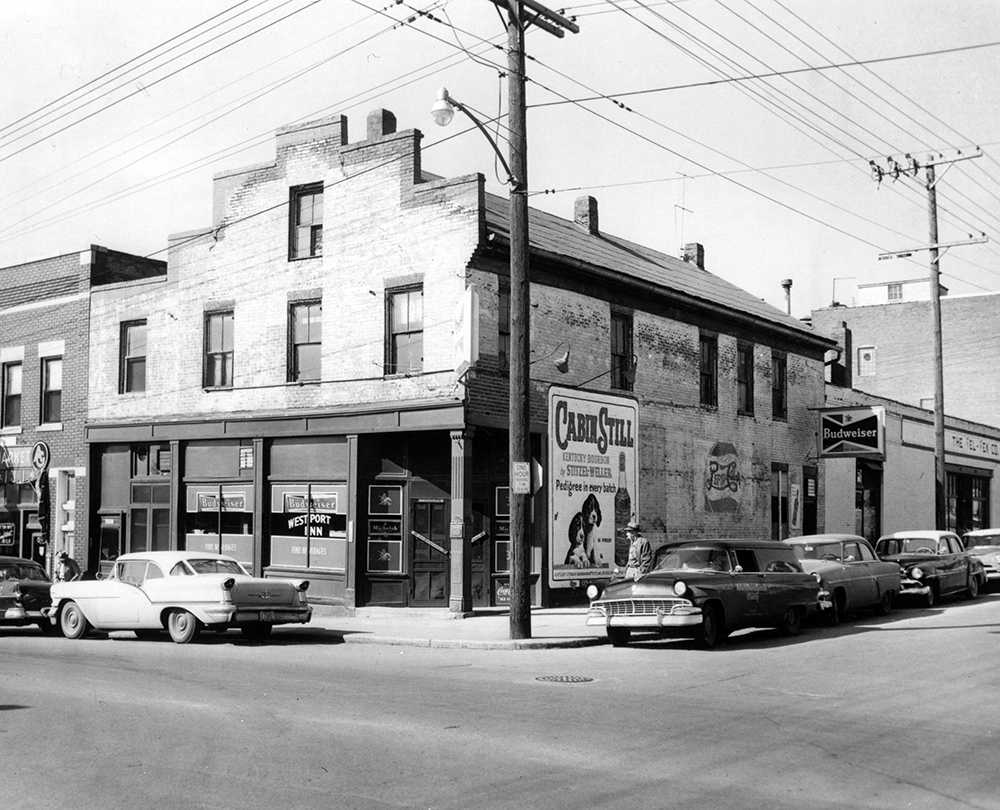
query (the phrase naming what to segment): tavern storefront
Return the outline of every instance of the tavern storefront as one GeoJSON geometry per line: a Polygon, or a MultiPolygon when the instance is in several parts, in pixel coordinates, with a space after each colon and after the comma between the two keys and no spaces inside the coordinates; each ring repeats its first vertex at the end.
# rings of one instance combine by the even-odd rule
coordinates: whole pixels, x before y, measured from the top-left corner
{"type": "MultiPolygon", "coordinates": [[[[450,608],[461,611],[507,604],[510,551],[506,431],[461,427],[462,409],[445,407],[423,411],[343,417],[357,432],[313,432],[318,422],[326,431],[338,418],[207,422],[196,425],[91,426],[88,430],[94,469],[100,470],[92,497],[94,525],[100,527],[92,541],[90,567],[109,568],[110,561],[125,552],[177,549],[223,553],[234,557],[256,576],[308,577],[312,601],[349,608],[368,605],[450,608]],[[426,429],[392,432],[388,425],[404,421],[426,429]]],[[[532,602],[541,604],[541,577],[533,576],[532,602]]]]}

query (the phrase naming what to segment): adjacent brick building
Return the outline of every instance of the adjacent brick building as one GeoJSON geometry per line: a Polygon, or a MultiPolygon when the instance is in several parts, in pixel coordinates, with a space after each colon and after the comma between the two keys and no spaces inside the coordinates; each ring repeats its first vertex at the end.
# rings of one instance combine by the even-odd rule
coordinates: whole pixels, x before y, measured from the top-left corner
{"type": "Polygon", "coordinates": [[[87,407],[90,322],[90,292],[95,288],[124,279],[151,277],[165,273],[166,263],[94,246],[86,250],[0,269],[0,482],[3,486],[3,502],[0,506],[0,553],[45,560],[51,567],[52,556],[62,550],[86,564],[89,534],[87,494],[88,454],[83,434],[87,407]],[[39,516],[39,494],[42,498],[41,520],[39,516]]]}
{"type": "MultiPolygon", "coordinates": [[[[509,229],[507,201],[486,193],[482,174],[443,179],[422,172],[419,130],[397,131],[391,112],[372,112],[364,140],[349,142],[346,118],[338,116],[278,130],[275,161],[215,175],[213,223],[204,229],[171,236],[166,276],[107,285],[94,292],[87,436],[91,451],[91,516],[109,531],[91,548],[91,560],[141,548],[222,549],[264,576],[308,575],[314,600],[339,605],[449,606],[456,611],[505,602],[508,567],[508,486],[509,229]],[[478,361],[467,371],[456,337],[478,331],[478,361]],[[140,327],[147,337],[141,358],[128,352],[127,336],[140,327]],[[128,363],[143,361],[143,385],[129,385],[128,363]]],[[[817,528],[818,500],[814,410],[824,403],[824,355],[835,343],[705,269],[703,248],[691,245],[687,262],[600,232],[596,200],[582,197],[566,218],[530,211],[533,604],[549,604],[608,572],[612,559],[568,571],[566,528],[572,516],[549,509],[549,487],[567,460],[550,456],[547,403],[550,390],[570,391],[584,406],[637,414],[638,424],[617,434],[632,459],[623,477],[618,452],[599,441],[572,466],[598,495],[603,542],[613,537],[617,482],[632,493],[627,517],[640,520],[653,544],[691,535],[781,536],[817,528]]]]}

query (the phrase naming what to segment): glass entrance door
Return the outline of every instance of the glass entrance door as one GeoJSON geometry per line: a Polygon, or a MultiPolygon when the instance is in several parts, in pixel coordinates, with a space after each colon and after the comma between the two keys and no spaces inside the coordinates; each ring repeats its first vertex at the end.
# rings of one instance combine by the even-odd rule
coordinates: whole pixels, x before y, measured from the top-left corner
{"type": "Polygon", "coordinates": [[[411,561],[411,583],[410,604],[415,606],[448,607],[450,574],[449,567],[450,542],[449,535],[449,508],[447,502],[414,500],[412,504],[412,516],[410,537],[411,561]]]}

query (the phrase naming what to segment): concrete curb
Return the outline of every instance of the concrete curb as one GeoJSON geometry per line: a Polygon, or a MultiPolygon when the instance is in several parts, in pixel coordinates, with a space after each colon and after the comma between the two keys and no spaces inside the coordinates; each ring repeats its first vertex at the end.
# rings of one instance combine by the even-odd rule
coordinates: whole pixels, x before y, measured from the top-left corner
{"type": "Polygon", "coordinates": [[[343,643],[377,645],[436,648],[492,650],[504,650],[577,648],[601,645],[606,643],[606,639],[595,637],[556,638],[538,639],[506,640],[440,639],[405,637],[396,637],[367,634],[363,632],[354,632],[343,636],[343,643]]]}

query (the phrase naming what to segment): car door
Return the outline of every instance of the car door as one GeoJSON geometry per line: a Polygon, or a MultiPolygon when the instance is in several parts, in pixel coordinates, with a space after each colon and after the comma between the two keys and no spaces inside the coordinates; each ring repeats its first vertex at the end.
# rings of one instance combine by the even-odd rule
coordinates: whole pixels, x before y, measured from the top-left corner
{"type": "Polygon", "coordinates": [[[163,625],[160,619],[160,612],[163,606],[167,603],[172,581],[165,576],[157,562],[149,561],[145,570],[143,580],[139,587],[145,599],[136,599],[137,605],[137,619],[139,628],[161,628],[163,625]]]}
{"type": "Polygon", "coordinates": [[[855,607],[862,607],[874,604],[878,601],[879,596],[872,565],[875,557],[868,546],[855,541],[850,541],[843,544],[842,562],[844,566],[847,580],[848,605],[855,607]]]}
{"type": "Polygon", "coordinates": [[[85,614],[92,624],[101,629],[134,629],[137,625],[141,608],[149,602],[141,588],[144,579],[147,561],[141,559],[117,560],[112,577],[98,582],[91,597],[78,599],[85,614]]]}
{"type": "Polygon", "coordinates": [[[754,550],[743,548],[737,548],[732,550],[738,566],[733,575],[735,596],[733,617],[727,616],[727,623],[732,625],[749,626],[767,618],[771,612],[769,605],[766,576],[761,568],[754,550]]]}
{"type": "Polygon", "coordinates": [[[758,551],[758,560],[763,568],[767,587],[766,614],[769,623],[775,624],[781,621],[790,607],[802,605],[811,601],[810,591],[815,581],[802,571],[792,550],[788,547],[781,549],[765,548],[758,551]]]}
{"type": "Polygon", "coordinates": [[[957,535],[946,534],[939,538],[939,551],[944,567],[946,583],[946,589],[948,593],[956,592],[965,588],[967,584],[968,572],[967,556],[957,535]]]}

